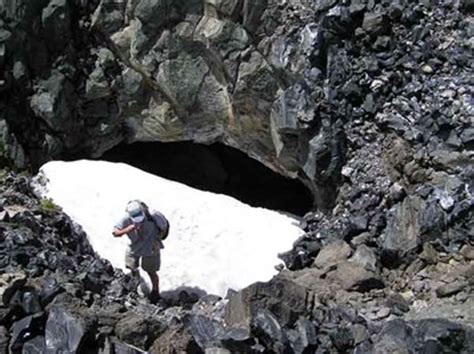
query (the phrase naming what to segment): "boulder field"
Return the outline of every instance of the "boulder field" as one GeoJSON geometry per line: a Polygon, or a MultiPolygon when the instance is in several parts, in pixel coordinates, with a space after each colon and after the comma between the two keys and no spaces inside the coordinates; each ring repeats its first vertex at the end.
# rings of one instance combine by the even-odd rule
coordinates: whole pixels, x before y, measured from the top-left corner
{"type": "Polygon", "coordinates": [[[280,273],[268,283],[257,283],[223,298],[187,292],[171,295],[155,306],[139,297],[134,281],[94,254],[83,231],[54,205],[33,195],[30,178],[11,173],[1,178],[0,199],[0,352],[27,353],[91,352],[106,353],[234,352],[317,353],[474,353],[474,166],[473,162],[474,132],[474,22],[472,1],[298,0],[130,1],[0,0],[0,163],[33,170],[48,160],[98,157],[113,146],[138,141],[192,141],[209,144],[218,141],[238,149],[282,175],[303,181],[314,197],[314,208],[301,220],[305,233],[290,250],[282,250],[280,273]]]}

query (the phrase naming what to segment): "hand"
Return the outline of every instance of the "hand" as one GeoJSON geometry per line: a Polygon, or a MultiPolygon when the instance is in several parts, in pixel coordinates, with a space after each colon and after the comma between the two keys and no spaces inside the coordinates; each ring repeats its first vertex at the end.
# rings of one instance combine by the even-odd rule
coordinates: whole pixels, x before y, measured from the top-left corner
{"type": "Polygon", "coordinates": [[[138,228],[137,227],[135,224],[130,224],[132,225],[127,226],[125,230],[126,230],[126,233],[133,231],[138,228]]]}
{"type": "Polygon", "coordinates": [[[119,237],[123,236],[123,235],[133,231],[136,229],[138,229],[137,225],[133,224],[130,225],[122,229],[115,229],[112,233],[115,237],[119,237]]]}

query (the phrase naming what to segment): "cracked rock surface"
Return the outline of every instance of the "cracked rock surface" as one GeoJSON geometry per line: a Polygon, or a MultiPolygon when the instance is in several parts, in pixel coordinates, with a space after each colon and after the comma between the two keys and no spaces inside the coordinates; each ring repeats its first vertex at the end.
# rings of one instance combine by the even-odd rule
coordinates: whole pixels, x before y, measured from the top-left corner
{"type": "Polygon", "coordinates": [[[241,150],[281,174],[302,179],[315,197],[315,209],[301,221],[306,234],[281,256],[283,271],[268,283],[256,283],[225,298],[183,293],[156,307],[139,300],[129,279],[95,256],[82,235],[63,213],[43,210],[29,191],[28,180],[11,175],[3,181],[1,193],[0,304],[0,351],[55,350],[100,350],[104,353],[143,351],[165,353],[173,347],[190,352],[365,353],[474,352],[473,331],[474,248],[473,81],[474,22],[472,1],[369,1],[245,0],[183,1],[151,0],[131,1],[0,0],[0,161],[21,167],[36,166],[51,158],[96,157],[117,144],[138,141],[220,141],[241,150]],[[62,325],[71,330],[56,334],[62,325]]]}

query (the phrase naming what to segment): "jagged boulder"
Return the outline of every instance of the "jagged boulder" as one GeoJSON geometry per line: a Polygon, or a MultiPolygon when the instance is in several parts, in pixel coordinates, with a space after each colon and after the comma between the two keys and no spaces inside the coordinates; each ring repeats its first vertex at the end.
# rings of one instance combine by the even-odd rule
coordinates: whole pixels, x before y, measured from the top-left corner
{"type": "Polygon", "coordinates": [[[349,260],[351,262],[361,266],[367,270],[373,272],[377,272],[378,268],[378,259],[373,249],[370,248],[365,245],[359,245],[356,250],[352,256],[349,260]]]}
{"type": "Polygon", "coordinates": [[[382,262],[387,266],[397,266],[402,260],[406,260],[409,256],[413,257],[413,254],[421,244],[421,224],[420,219],[421,211],[424,206],[424,202],[419,198],[407,198],[400,204],[395,207],[391,216],[389,219],[386,231],[383,239],[382,248],[382,262]]]}
{"type": "Polygon", "coordinates": [[[284,326],[297,320],[298,316],[306,311],[308,304],[307,293],[307,289],[291,280],[277,277],[266,283],[255,283],[233,295],[226,306],[225,311],[225,322],[231,326],[238,326],[249,329],[253,319],[259,309],[266,309],[272,312],[280,324],[284,326]]]}
{"type": "Polygon", "coordinates": [[[468,329],[467,330],[458,325],[448,321],[442,320],[423,320],[409,323],[401,321],[391,321],[387,323],[377,337],[374,343],[374,352],[379,353],[396,351],[409,353],[414,348],[420,348],[420,350],[435,352],[439,351],[444,352],[461,352],[468,353],[473,347],[473,343],[470,337],[472,330],[468,329]]]}
{"type": "Polygon", "coordinates": [[[196,343],[191,334],[187,329],[180,327],[170,327],[165,330],[154,342],[149,351],[150,354],[161,354],[168,353],[174,350],[180,352],[199,352],[200,348],[196,343]]]}
{"type": "Polygon", "coordinates": [[[82,316],[78,316],[59,306],[53,306],[50,310],[45,329],[45,339],[47,351],[56,353],[61,352],[72,352],[80,350],[84,348],[84,343],[87,332],[87,328],[82,316]]]}
{"type": "Polygon", "coordinates": [[[144,313],[129,313],[120,320],[115,326],[115,332],[118,338],[122,341],[133,345],[145,349],[151,346],[156,338],[164,331],[164,324],[151,316],[144,313]]]}
{"type": "Polygon", "coordinates": [[[352,252],[351,247],[345,242],[341,240],[337,240],[321,249],[312,265],[321,269],[327,269],[331,268],[339,263],[344,261],[348,259],[352,252]]]}
{"type": "Polygon", "coordinates": [[[343,289],[348,290],[354,290],[364,292],[372,289],[383,288],[384,284],[379,275],[372,271],[367,270],[363,266],[347,261],[338,264],[336,270],[327,275],[328,277],[340,283],[343,289]]]}

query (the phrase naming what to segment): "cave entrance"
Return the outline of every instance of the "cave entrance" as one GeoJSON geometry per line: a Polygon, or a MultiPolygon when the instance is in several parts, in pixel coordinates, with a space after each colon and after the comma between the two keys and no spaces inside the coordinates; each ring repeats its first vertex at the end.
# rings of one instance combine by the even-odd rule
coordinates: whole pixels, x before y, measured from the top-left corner
{"type": "Polygon", "coordinates": [[[121,144],[104,153],[100,159],[112,162],[123,162],[158,176],[183,183],[194,188],[232,196],[249,205],[287,212],[302,216],[311,209],[313,200],[310,192],[299,180],[287,178],[276,173],[240,151],[220,143],[209,145],[198,144],[190,142],[164,143],[155,142],[139,142],[130,144],[121,144]]]}

